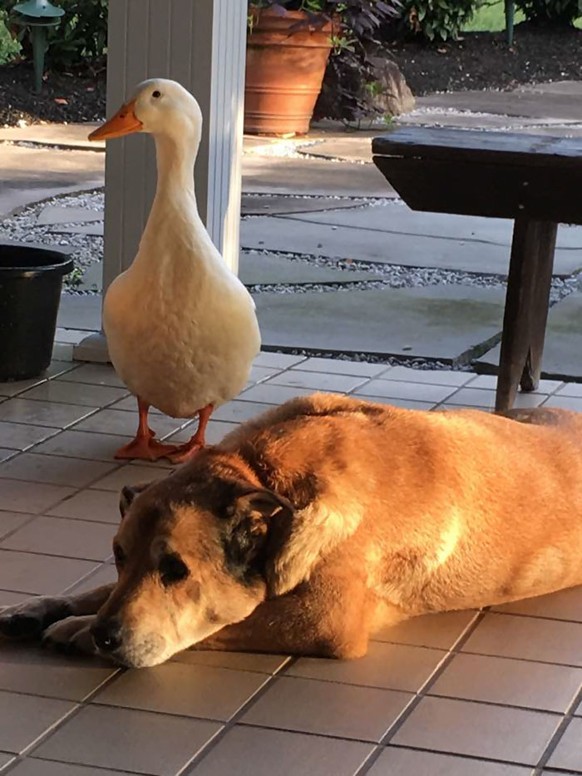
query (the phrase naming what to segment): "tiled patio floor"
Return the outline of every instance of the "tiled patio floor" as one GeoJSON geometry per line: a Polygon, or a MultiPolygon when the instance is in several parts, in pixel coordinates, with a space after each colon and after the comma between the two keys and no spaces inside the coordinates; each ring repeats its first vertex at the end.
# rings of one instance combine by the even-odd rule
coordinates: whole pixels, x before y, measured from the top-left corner
{"type": "MultiPolygon", "coordinates": [[[[268,656],[189,652],[154,670],[122,671],[101,662],[66,659],[35,649],[0,645],[0,771],[18,776],[103,776],[116,773],[213,776],[349,776],[366,773],[376,776],[517,776],[547,773],[582,773],[582,589],[577,589],[487,612],[463,612],[418,619],[378,635],[365,659],[350,663],[268,656]]],[[[0,605],[20,601],[27,595],[85,588],[114,578],[109,548],[117,516],[119,486],[165,474],[163,466],[114,463],[112,453],[138,425],[134,404],[109,367],[55,361],[48,380],[0,386],[0,605]]],[[[423,408],[465,406],[493,407],[494,379],[456,372],[421,372],[383,366],[264,354],[257,360],[252,383],[238,400],[220,409],[211,425],[211,441],[269,405],[317,389],[346,392],[404,406],[423,408]]],[[[546,381],[537,394],[519,397],[521,406],[543,404],[582,410],[582,386],[546,381]]],[[[152,425],[169,438],[188,438],[184,424],[157,415],[152,425]]]]}

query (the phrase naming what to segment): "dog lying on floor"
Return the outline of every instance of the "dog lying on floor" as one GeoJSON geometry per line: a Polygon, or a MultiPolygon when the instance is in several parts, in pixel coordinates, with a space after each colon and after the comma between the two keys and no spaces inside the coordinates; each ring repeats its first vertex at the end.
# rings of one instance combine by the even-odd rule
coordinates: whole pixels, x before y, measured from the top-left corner
{"type": "Polygon", "coordinates": [[[124,487],[121,500],[122,522],[113,543],[119,582],[71,597],[40,597],[0,612],[0,632],[9,637],[41,637],[54,646],[106,655],[129,667],[152,666],[193,645],[206,649],[245,650],[343,658],[364,656],[373,630],[424,613],[491,605],[547,593],[582,583],[582,415],[560,410],[517,411],[502,417],[476,411],[434,412],[411,411],[333,395],[318,394],[293,400],[249,422],[163,480],[137,488],[124,487]]]}

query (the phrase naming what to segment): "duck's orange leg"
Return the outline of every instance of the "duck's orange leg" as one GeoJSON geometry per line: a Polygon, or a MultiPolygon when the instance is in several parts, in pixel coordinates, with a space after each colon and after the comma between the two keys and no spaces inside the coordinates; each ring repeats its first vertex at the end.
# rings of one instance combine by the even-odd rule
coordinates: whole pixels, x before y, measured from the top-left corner
{"type": "Polygon", "coordinates": [[[177,448],[175,452],[167,456],[172,463],[183,463],[191,459],[199,450],[205,446],[205,431],[211,416],[214,409],[214,405],[208,405],[198,412],[198,427],[196,432],[189,441],[177,448]]]}
{"type": "Polygon", "coordinates": [[[135,438],[129,443],[118,450],[115,455],[115,459],[140,459],[154,461],[174,453],[179,449],[176,445],[166,445],[155,439],[155,433],[149,428],[148,419],[149,405],[138,396],[139,425],[135,438]]]}

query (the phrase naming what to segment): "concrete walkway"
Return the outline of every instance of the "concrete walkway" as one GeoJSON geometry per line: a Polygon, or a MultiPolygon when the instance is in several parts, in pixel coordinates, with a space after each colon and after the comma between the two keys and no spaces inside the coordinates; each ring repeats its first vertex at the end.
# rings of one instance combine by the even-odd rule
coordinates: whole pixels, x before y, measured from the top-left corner
{"type": "MultiPolygon", "coordinates": [[[[286,140],[245,137],[240,276],[256,295],[265,346],[331,353],[360,353],[461,364],[475,362],[481,370],[495,368],[500,333],[511,237],[510,221],[415,213],[401,203],[371,162],[370,139],[385,130],[382,126],[355,131],[324,121],[305,138],[286,140]]],[[[0,158],[5,174],[0,187],[0,215],[45,198],[103,185],[104,144],[90,144],[86,139],[90,125],[42,125],[0,131],[0,158]]],[[[416,111],[399,119],[398,124],[444,126],[559,135],[582,136],[582,83],[571,82],[519,89],[514,92],[465,92],[419,98],[416,111]]],[[[577,330],[582,297],[577,291],[577,277],[582,268],[582,228],[560,226],[546,362],[549,375],[582,378],[577,356],[582,344],[577,330]]],[[[86,261],[81,288],[95,292],[101,287],[99,256],[102,231],[102,205],[81,206],[66,198],[35,209],[17,238],[59,242],[94,238],[92,260],[86,261]]],[[[99,326],[99,298],[67,296],[62,302],[60,326],[74,330],[91,330],[99,326]]],[[[0,230],[4,238],[16,234],[0,230]]]]}

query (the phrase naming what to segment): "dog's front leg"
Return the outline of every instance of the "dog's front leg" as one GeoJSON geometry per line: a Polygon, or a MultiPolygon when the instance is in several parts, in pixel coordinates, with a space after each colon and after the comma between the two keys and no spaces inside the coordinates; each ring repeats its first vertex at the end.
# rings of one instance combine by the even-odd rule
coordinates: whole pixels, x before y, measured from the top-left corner
{"type": "Polygon", "coordinates": [[[109,584],[81,594],[68,596],[41,596],[29,599],[21,604],[7,607],[0,610],[0,635],[15,639],[39,639],[45,630],[52,625],[68,618],[75,618],[96,614],[109,597],[116,584],[109,584]]]}
{"type": "Polygon", "coordinates": [[[335,579],[330,587],[310,584],[285,595],[265,601],[248,617],[239,623],[227,626],[193,647],[199,649],[276,653],[346,659],[361,657],[367,653],[370,623],[374,605],[368,598],[364,584],[355,586],[352,580],[344,586],[339,586],[335,579]]]}

